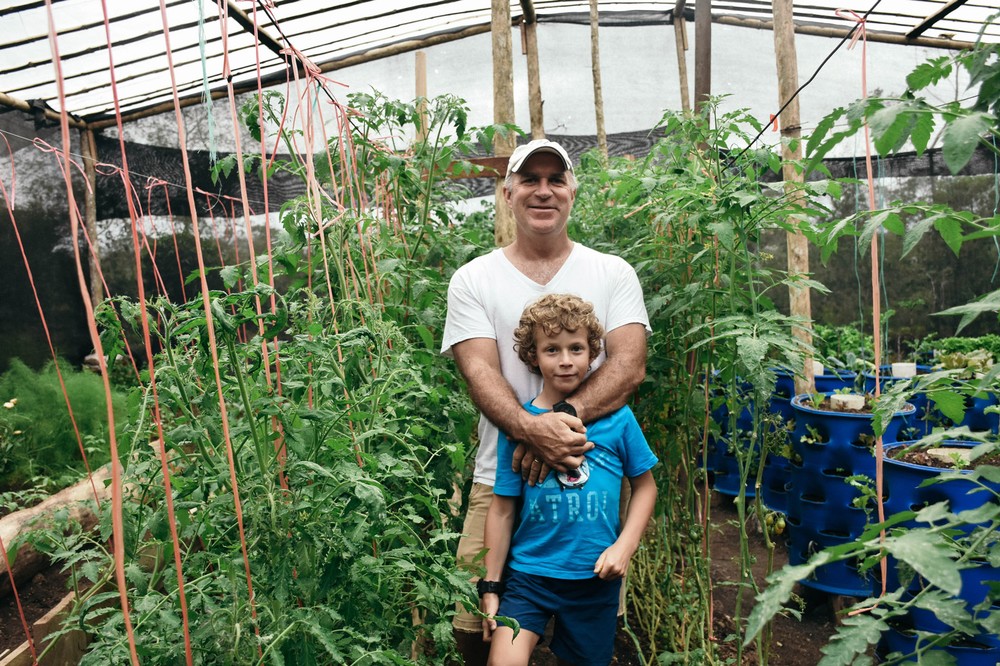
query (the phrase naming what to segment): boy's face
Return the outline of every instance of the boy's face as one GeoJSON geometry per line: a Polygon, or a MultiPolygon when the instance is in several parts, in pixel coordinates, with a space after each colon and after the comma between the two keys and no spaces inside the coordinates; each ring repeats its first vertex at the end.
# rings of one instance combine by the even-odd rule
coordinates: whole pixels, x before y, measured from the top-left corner
{"type": "Polygon", "coordinates": [[[582,328],[574,332],[563,330],[553,336],[548,335],[538,329],[535,334],[537,367],[543,378],[546,389],[557,391],[565,396],[575,390],[584,380],[590,365],[590,348],[587,338],[587,332],[582,328]]]}

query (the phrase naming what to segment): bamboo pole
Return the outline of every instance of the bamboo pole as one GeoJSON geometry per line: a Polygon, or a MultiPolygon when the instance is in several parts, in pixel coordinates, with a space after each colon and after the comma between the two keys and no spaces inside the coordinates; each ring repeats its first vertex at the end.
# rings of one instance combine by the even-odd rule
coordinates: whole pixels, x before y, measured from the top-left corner
{"type": "MultiPolygon", "coordinates": [[[[794,166],[802,157],[799,99],[795,94],[799,86],[793,17],[793,0],[772,0],[772,11],[775,18],[774,37],[776,62],[779,88],[779,108],[788,103],[778,120],[781,131],[783,167],[783,175],[786,193],[791,195],[800,190],[805,175],[794,166]]],[[[788,272],[790,276],[806,276],[809,272],[809,246],[804,234],[788,231],[786,238],[788,272]]],[[[789,286],[790,314],[811,322],[811,294],[809,288],[794,285],[789,286]]],[[[814,392],[813,368],[811,358],[807,358],[803,370],[803,377],[795,377],[796,394],[814,392]]],[[[806,345],[812,345],[811,324],[793,327],[792,334],[806,345]]]]}
{"type": "Polygon", "coordinates": [[[418,50],[415,54],[415,92],[418,99],[419,125],[416,138],[418,143],[422,142],[426,137],[428,125],[426,97],[427,99],[427,70],[426,53],[418,50]]]}
{"type": "MultiPolygon", "coordinates": [[[[510,3],[504,0],[492,0],[492,40],[494,103],[494,123],[513,123],[515,119],[513,87],[512,45],[510,3]]],[[[503,196],[503,178],[498,177],[496,181],[495,230],[495,241],[498,246],[506,246],[514,240],[516,231],[513,215],[503,196]]],[[[494,154],[499,157],[511,155],[516,144],[516,137],[512,134],[502,136],[498,133],[494,137],[494,154]]]]}
{"type": "Polygon", "coordinates": [[[606,162],[608,155],[608,147],[605,123],[601,74],[599,40],[599,23],[598,0],[590,0],[591,53],[592,57],[592,68],[597,138],[597,145],[606,162]]]}
{"type": "Polygon", "coordinates": [[[92,129],[85,129],[80,131],[81,152],[83,156],[85,177],[89,184],[85,189],[85,226],[90,243],[89,264],[90,291],[92,301],[95,305],[103,301],[103,292],[100,265],[100,253],[97,232],[96,181],[96,170],[97,152],[95,135],[92,129]]]}
{"type": "Polygon", "coordinates": [[[685,0],[678,0],[673,13],[673,22],[675,37],[675,43],[681,100],[681,108],[684,113],[690,112],[691,106],[686,58],[686,53],[688,46],[686,22],[684,16],[684,10],[685,0]]]}

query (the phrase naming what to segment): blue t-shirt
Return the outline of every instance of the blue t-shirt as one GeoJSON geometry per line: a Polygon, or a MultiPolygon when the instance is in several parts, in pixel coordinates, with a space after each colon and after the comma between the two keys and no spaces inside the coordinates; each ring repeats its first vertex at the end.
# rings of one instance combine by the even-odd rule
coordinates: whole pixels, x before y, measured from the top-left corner
{"type": "MultiPolygon", "coordinates": [[[[602,552],[617,539],[620,529],[619,503],[623,476],[636,477],[651,469],[658,461],[649,446],[634,415],[627,405],[587,426],[587,439],[595,443],[595,448],[585,454],[585,462],[575,475],[549,473],[544,481],[532,487],[511,470],[514,446],[501,431],[498,444],[498,464],[494,494],[523,498],[512,539],[507,564],[513,569],[526,573],[564,579],[586,579],[594,577],[593,568],[602,552]]],[[[523,406],[535,415],[546,412],[529,402],[523,406]]]]}

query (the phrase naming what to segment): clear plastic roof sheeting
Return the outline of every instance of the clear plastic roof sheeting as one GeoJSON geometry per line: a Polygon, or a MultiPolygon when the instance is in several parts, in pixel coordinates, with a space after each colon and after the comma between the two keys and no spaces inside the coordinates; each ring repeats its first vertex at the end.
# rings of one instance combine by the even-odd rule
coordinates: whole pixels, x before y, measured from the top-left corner
{"type": "MultiPolygon", "coordinates": [[[[489,31],[492,5],[488,0],[464,0],[425,2],[410,0],[276,0],[252,2],[244,0],[145,0],[0,0],[0,103],[25,110],[66,109],[76,118],[91,123],[114,118],[116,100],[123,115],[171,107],[174,86],[182,100],[225,89],[229,78],[238,92],[285,81],[291,74],[290,62],[306,62],[327,71],[396,53],[489,31]]],[[[841,9],[868,16],[868,30],[902,42],[916,40],[956,46],[978,40],[1000,42],[1000,25],[983,25],[998,9],[996,0],[816,0],[795,5],[796,24],[814,31],[851,29],[854,23],[836,12],[841,9]]],[[[680,2],[599,2],[601,22],[608,25],[668,24],[680,2]]],[[[513,24],[523,21],[525,5],[533,8],[539,22],[587,22],[590,3],[553,0],[536,0],[532,3],[510,2],[513,24]]],[[[757,0],[712,0],[713,20],[764,28],[771,19],[771,3],[757,0]]],[[[684,10],[691,19],[695,0],[690,0],[684,10]]],[[[715,49],[740,48],[732,44],[720,44],[715,49]]]]}

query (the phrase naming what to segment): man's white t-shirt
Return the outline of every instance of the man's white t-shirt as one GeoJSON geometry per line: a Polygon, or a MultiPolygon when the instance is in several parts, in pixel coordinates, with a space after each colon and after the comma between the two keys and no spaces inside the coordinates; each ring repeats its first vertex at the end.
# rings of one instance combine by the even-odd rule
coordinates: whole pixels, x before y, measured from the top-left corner
{"type": "MultiPolygon", "coordinates": [[[[555,276],[545,285],[537,284],[518,270],[499,248],[471,261],[456,271],[449,284],[447,313],[441,353],[450,356],[452,345],[472,338],[489,338],[497,341],[501,371],[516,393],[519,405],[537,396],[541,388],[541,376],[532,372],[518,357],[514,349],[514,331],[526,306],[547,293],[574,294],[593,304],[597,317],[608,332],[626,324],[641,323],[651,333],[640,284],[633,268],[621,258],[599,252],[575,243],[571,253],[555,276]]],[[[478,431],[480,442],[473,481],[493,486],[496,472],[498,428],[481,414],[478,431]]],[[[604,350],[591,366],[595,370],[605,359],[604,350]]]]}

